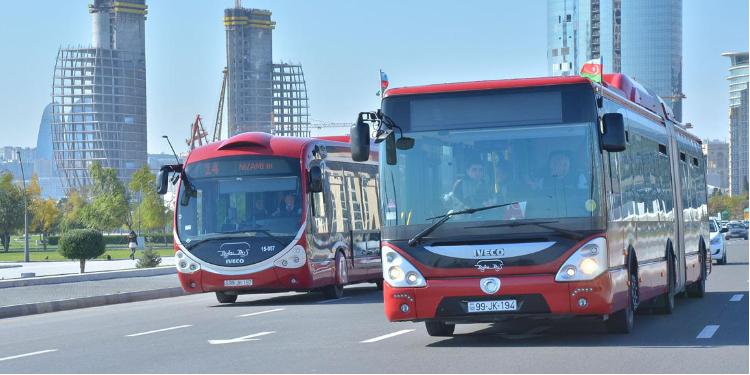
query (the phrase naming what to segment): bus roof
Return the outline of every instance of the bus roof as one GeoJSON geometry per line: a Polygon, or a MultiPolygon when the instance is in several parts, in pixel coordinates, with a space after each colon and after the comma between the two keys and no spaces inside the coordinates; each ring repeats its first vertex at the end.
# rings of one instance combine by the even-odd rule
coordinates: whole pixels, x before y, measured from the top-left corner
{"type": "MultiPolygon", "coordinates": [[[[455,92],[476,91],[530,87],[576,84],[591,84],[590,79],[579,76],[558,76],[554,77],[542,77],[464,82],[435,84],[427,85],[396,88],[390,89],[385,92],[383,97],[424,94],[433,94],[455,92]]],[[[683,126],[675,118],[671,108],[659,97],[652,91],[646,88],[625,74],[613,73],[615,74],[603,74],[602,85],[628,102],[643,108],[663,118],[668,119],[677,124],[676,128],[689,137],[693,138],[700,143],[700,139],[684,130],[683,126]]]]}
{"type": "Polygon", "coordinates": [[[247,132],[238,134],[225,140],[212,143],[195,149],[191,151],[188,157],[188,163],[217,157],[256,154],[272,155],[299,158],[306,146],[312,142],[319,141],[327,145],[337,145],[348,146],[348,136],[323,137],[317,138],[306,138],[282,136],[275,136],[267,133],[257,132],[247,132]]]}

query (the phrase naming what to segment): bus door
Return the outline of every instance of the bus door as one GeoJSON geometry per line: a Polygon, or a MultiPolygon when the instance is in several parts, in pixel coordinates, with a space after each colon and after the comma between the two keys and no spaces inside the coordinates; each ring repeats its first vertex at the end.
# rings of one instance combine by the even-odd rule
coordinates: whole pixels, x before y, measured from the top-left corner
{"type": "Polygon", "coordinates": [[[682,190],[682,172],[680,168],[679,150],[673,125],[670,121],[665,121],[668,134],[669,134],[669,155],[671,162],[671,169],[674,204],[674,226],[673,249],[677,258],[676,273],[676,291],[682,290],[685,287],[686,277],[685,244],[684,233],[685,230],[683,218],[683,210],[684,206],[681,192],[682,190]]]}
{"type": "MultiPolygon", "coordinates": [[[[380,271],[380,242],[379,217],[372,215],[372,209],[378,210],[377,195],[372,197],[368,190],[369,179],[356,172],[346,172],[344,187],[348,204],[350,217],[353,265],[355,269],[361,270],[363,275],[377,269],[378,274],[380,271]],[[375,219],[379,220],[377,224],[372,223],[375,219]]],[[[377,194],[377,185],[372,190],[377,194]]]]}

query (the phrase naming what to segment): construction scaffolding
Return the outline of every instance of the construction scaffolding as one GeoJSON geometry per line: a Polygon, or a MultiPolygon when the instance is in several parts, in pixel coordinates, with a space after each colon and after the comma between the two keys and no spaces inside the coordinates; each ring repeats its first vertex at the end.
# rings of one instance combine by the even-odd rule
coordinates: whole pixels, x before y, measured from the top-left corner
{"type": "Polygon", "coordinates": [[[67,189],[89,185],[88,168],[97,160],[104,167],[117,169],[119,178],[126,181],[138,168],[147,162],[146,143],[146,74],[143,54],[100,48],[59,49],[55,66],[52,89],[52,130],[54,157],[58,168],[64,175],[67,189]]]}
{"type": "Polygon", "coordinates": [[[273,134],[285,136],[310,137],[309,122],[309,111],[306,83],[301,65],[297,65],[282,63],[273,65],[272,85],[273,99],[273,134]]]}

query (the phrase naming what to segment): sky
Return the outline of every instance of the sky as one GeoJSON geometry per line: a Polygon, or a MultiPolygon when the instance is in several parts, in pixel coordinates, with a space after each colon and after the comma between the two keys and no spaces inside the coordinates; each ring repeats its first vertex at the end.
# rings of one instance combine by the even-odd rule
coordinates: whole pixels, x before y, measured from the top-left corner
{"type": "MultiPolygon", "coordinates": [[[[273,35],[274,62],[301,63],[305,73],[312,119],[328,122],[353,122],[358,112],[378,108],[379,68],[387,73],[392,87],[434,83],[541,76],[546,75],[546,0],[505,1],[384,0],[372,1],[322,0],[243,0],[243,6],[272,10],[277,25],[273,35]]],[[[169,147],[160,136],[169,135],[178,151],[186,149],[185,141],[196,114],[201,114],[208,131],[212,130],[226,58],[223,9],[234,5],[232,0],[146,0],[149,7],[146,26],[148,153],[168,152],[169,147]]],[[[5,1],[0,14],[0,117],[0,145],[34,147],[43,109],[50,100],[52,76],[56,55],[60,47],[89,45],[91,41],[91,21],[87,9],[90,0],[5,1]]],[[[688,98],[684,101],[683,120],[694,125],[693,132],[702,138],[728,139],[728,59],[720,54],[729,51],[748,50],[748,0],[683,0],[683,91],[688,98]]]]}

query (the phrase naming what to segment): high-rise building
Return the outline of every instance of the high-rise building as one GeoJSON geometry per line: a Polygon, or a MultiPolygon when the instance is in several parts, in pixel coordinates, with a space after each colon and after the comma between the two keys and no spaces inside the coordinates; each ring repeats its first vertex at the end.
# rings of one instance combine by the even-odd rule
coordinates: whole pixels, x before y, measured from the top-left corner
{"type": "Polygon", "coordinates": [[[54,157],[52,137],[53,111],[53,104],[48,104],[44,110],[40,122],[33,162],[33,174],[37,175],[39,182],[42,197],[58,199],[65,195],[64,189],[65,183],[59,176],[54,157]]]}
{"type": "Polygon", "coordinates": [[[721,55],[730,58],[731,64],[728,77],[729,85],[729,158],[730,168],[729,181],[731,194],[736,195],[748,192],[748,52],[729,52],[721,55]]]}
{"type": "Polygon", "coordinates": [[[707,184],[720,189],[724,190],[729,188],[729,145],[726,141],[705,139],[702,144],[703,152],[707,160],[707,169],[706,174],[707,184]]]}
{"type": "Polygon", "coordinates": [[[272,32],[276,25],[271,19],[271,11],[265,10],[236,7],[224,10],[224,23],[226,30],[226,39],[228,82],[228,128],[230,136],[244,132],[257,131],[270,133],[272,129],[273,105],[272,80],[273,67],[272,56],[272,32]]]}
{"type": "Polygon", "coordinates": [[[89,7],[93,24],[92,43],[90,47],[66,48],[59,50],[55,67],[52,89],[53,108],[52,121],[53,149],[57,167],[69,189],[89,184],[88,169],[96,160],[104,167],[117,169],[119,179],[128,180],[134,171],[146,163],[146,134],[147,130],[146,109],[145,25],[147,7],[144,0],[95,0],[89,7]]]}
{"type": "Polygon", "coordinates": [[[309,136],[309,123],[307,89],[301,64],[273,63],[272,52],[272,34],[276,24],[271,18],[271,12],[267,10],[242,8],[238,2],[234,8],[225,9],[224,22],[226,33],[228,88],[228,124],[229,136],[245,132],[263,132],[291,136],[309,136]]]}
{"type": "Polygon", "coordinates": [[[677,118],[681,120],[682,80],[682,0],[548,0],[548,44],[547,53],[549,74],[556,76],[576,75],[587,60],[602,57],[605,73],[616,72],[629,75],[670,103],[677,118]]]}

